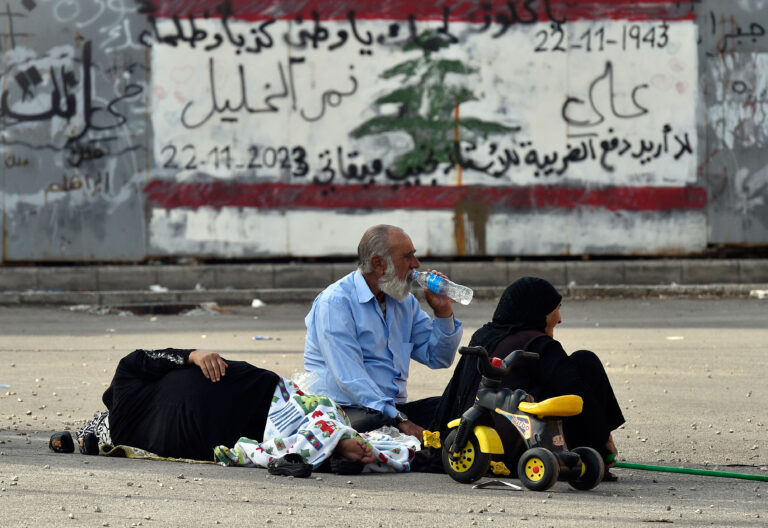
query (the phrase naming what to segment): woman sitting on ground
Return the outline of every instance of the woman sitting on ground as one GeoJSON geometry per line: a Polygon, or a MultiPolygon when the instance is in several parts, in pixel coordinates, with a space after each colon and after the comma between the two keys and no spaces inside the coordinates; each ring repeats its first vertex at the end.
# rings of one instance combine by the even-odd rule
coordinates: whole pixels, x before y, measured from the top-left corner
{"type": "Polygon", "coordinates": [[[349,425],[349,421],[339,406],[324,396],[306,395],[291,381],[242,361],[225,361],[218,353],[170,348],[156,351],[137,350],[122,358],[111,383],[101,398],[108,410],[99,414],[77,433],[77,440],[82,443],[91,434],[90,452],[98,451],[93,444],[138,448],[162,457],[217,461],[224,465],[256,466],[267,467],[269,462],[290,453],[296,453],[315,468],[333,456],[367,465],[366,471],[407,471],[414,452],[409,449],[388,449],[392,440],[381,449],[372,444],[368,435],[362,437],[349,425]]]}
{"type": "MultiPolygon", "coordinates": [[[[575,394],[583,398],[583,409],[580,415],[563,418],[565,440],[568,447],[589,446],[604,456],[617,453],[611,432],[624,423],[624,418],[605,371],[598,357],[592,351],[580,350],[568,355],[553,336],[555,326],[561,322],[560,310],[562,297],[547,280],[525,276],[508,286],[499,301],[492,320],[476,331],[468,345],[485,347],[491,357],[505,358],[512,351],[522,349],[538,353],[539,360],[522,359],[503,381],[504,386],[514,389],[523,389],[539,401],[556,396],[575,394]]],[[[477,357],[463,355],[443,395],[433,430],[439,430],[444,439],[448,421],[458,417],[473,404],[481,377],[477,367],[477,357]]],[[[515,468],[524,448],[522,439],[508,420],[498,416],[493,416],[506,450],[502,460],[508,468],[515,468]]],[[[615,479],[613,475],[606,473],[606,480],[615,479]]]]}

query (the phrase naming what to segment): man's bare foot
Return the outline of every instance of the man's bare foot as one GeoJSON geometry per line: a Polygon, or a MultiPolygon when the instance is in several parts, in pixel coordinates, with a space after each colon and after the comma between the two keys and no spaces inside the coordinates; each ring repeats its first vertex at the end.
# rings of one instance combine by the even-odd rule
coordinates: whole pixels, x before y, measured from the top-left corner
{"type": "Polygon", "coordinates": [[[359,461],[365,464],[370,463],[375,461],[375,458],[369,447],[359,438],[350,438],[339,441],[335,449],[334,453],[344,459],[352,461],[359,461]]]}

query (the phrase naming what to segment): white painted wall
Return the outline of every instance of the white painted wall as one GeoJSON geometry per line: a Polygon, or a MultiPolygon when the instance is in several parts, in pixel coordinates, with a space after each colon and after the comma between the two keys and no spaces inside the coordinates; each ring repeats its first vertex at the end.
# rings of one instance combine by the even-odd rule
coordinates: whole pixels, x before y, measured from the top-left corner
{"type": "MultiPolygon", "coordinates": [[[[469,76],[449,75],[445,83],[466,85],[478,99],[461,105],[460,115],[520,128],[519,132],[478,138],[471,157],[486,170],[463,169],[461,184],[503,187],[541,185],[574,186],[681,187],[696,181],[697,32],[693,21],[667,23],[602,20],[567,23],[559,33],[549,22],[517,27],[498,40],[489,32],[478,34],[467,24],[453,24],[451,30],[462,42],[433,56],[457,60],[477,70],[469,76]],[[505,169],[504,152],[516,154],[520,162],[505,169]]],[[[422,52],[374,46],[372,55],[360,54],[360,46],[346,45],[336,50],[292,50],[278,37],[273,47],[258,54],[240,54],[226,44],[210,52],[184,45],[152,47],[152,117],[155,161],[160,174],[170,161],[180,166],[166,171],[177,182],[204,180],[309,184],[313,176],[333,185],[348,184],[338,173],[338,147],[359,163],[380,159],[387,165],[414,146],[411,137],[401,131],[355,139],[349,132],[372,117],[396,113],[397,105],[375,105],[375,100],[405,84],[404,76],[382,79],[381,73],[403,61],[422,58],[422,52]],[[248,169],[249,161],[271,166],[281,147],[292,169],[248,169]],[[304,148],[307,174],[297,176],[293,148],[304,148]],[[183,166],[193,160],[194,169],[184,170],[183,166]],[[333,179],[322,169],[336,170],[333,179]],[[305,61],[291,65],[289,58],[305,61]]],[[[328,210],[261,210],[253,207],[153,210],[149,227],[152,253],[224,254],[234,256],[349,254],[365,227],[377,222],[400,224],[412,233],[424,230],[422,253],[437,255],[456,254],[453,211],[389,210],[347,212],[328,210]]],[[[653,253],[665,247],[691,251],[706,244],[706,221],[701,210],[682,213],[637,211],[611,212],[594,208],[586,210],[534,210],[491,214],[485,229],[488,254],[568,254],[588,252],[653,253]]],[[[445,163],[436,173],[419,177],[423,184],[458,185],[458,172],[445,163]]],[[[380,33],[385,21],[358,21],[359,32],[380,33]]],[[[275,21],[269,32],[277,37],[290,30],[290,21],[275,21]]],[[[198,20],[197,27],[212,34],[221,26],[217,20],[198,20]]],[[[256,23],[230,22],[233,32],[246,35],[256,23]]],[[[159,21],[160,33],[173,31],[170,20],[159,21]]],[[[325,22],[332,35],[347,23],[325,22]]],[[[476,247],[471,228],[467,230],[468,248],[476,247]]],[[[394,183],[380,173],[375,184],[394,183]]]]}

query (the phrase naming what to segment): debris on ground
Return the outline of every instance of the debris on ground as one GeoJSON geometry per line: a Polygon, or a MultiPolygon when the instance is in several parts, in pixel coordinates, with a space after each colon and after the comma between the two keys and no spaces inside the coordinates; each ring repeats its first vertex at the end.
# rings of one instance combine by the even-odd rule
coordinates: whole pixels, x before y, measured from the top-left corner
{"type": "Polygon", "coordinates": [[[229,313],[229,311],[220,307],[216,302],[203,302],[205,303],[200,303],[200,305],[192,309],[182,312],[181,311],[181,315],[189,316],[204,315],[213,315],[224,314],[229,313]]]}
{"type": "Polygon", "coordinates": [[[68,309],[73,312],[83,312],[98,315],[107,315],[130,316],[134,315],[131,311],[113,307],[96,305],[82,304],[69,306],[68,309]]]}

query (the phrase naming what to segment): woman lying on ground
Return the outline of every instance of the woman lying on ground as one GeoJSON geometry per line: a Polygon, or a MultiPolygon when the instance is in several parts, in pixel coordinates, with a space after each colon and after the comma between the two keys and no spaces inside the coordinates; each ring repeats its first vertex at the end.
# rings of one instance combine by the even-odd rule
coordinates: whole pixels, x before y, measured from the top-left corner
{"type": "Polygon", "coordinates": [[[127,446],[144,450],[161,457],[216,461],[224,465],[255,466],[267,467],[270,462],[290,453],[299,454],[304,462],[315,468],[333,457],[357,463],[367,471],[407,471],[414,454],[412,443],[395,442],[385,435],[361,435],[349,426],[349,421],[339,406],[324,396],[306,395],[291,381],[242,361],[225,361],[218,353],[170,348],[156,351],[137,350],[122,358],[111,383],[101,398],[107,409],[75,433],[82,446],[89,439],[90,452],[99,451],[93,446],[127,446]]]}
{"type": "MultiPolygon", "coordinates": [[[[575,394],[583,398],[583,409],[580,415],[563,418],[565,441],[569,448],[584,446],[592,447],[604,456],[617,452],[611,432],[624,423],[624,418],[605,371],[598,357],[592,351],[580,350],[568,355],[553,336],[555,326],[561,322],[560,310],[562,297],[550,283],[540,278],[524,277],[508,286],[499,301],[492,320],[476,331],[470,341],[469,346],[483,346],[492,357],[504,358],[512,351],[522,349],[538,353],[540,360],[521,360],[503,380],[504,386],[514,389],[522,389],[532,395],[537,402],[555,396],[575,394]]],[[[473,356],[462,356],[443,395],[433,430],[439,430],[444,439],[448,421],[458,417],[473,404],[481,377],[477,367],[477,358],[473,356]]],[[[508,468],[516,468],[518,460],[524,449],[522,439],[507,419],[494,415],[496,426],[506,450],[502,460],[508,468]]],[[[614,480],[614,476],[607,472],[604,480],[614,480]]]]}

